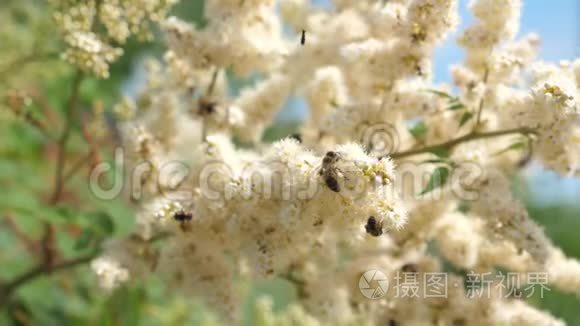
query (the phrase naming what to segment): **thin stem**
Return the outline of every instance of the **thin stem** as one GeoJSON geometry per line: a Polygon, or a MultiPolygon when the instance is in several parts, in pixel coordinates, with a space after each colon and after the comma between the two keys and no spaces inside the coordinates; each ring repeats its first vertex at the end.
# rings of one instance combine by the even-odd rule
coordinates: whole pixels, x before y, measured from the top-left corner
{"type": "Polygon", "coordinates": [[[50,140],[54,140],[53,135],[49,132],[44,124],[38,119],[33,116],[31,112],[27,111],[29,112],[24,113],[24,121],[36,129],[41,133],[48,139],[50,140]]]}
{"type": "Polygon", "coordinates": [[[66,157],[66,147],[72,131],[75,109],[78,103],[80,88],[84,75],[81,70],[77,70],[74,77],[71,91],[65,113],[65,124],[58,142],[58,149],[55,176],[55,183],[51,201],[54,204],[60,200],[63,188],[63,174],[66,157]]]}
{"type": "Polygon", "coordinates": [[[285,274],[280,275],[280,277],[284,279],[293,284],[296,290],[298,298],[301,299],[305,299],[308,297],[308,293],[306,290],[307,283],[297,278],[290,272],[285,274]]]}
{"type": "MultiPolygon", "coordinates": [[[[55,175],[54,190],[50,202],[55,205],[60,199],[64,186],[64,181],[63,177],[66,157],[66,147],[71,134],[75,115],[75,109],[78,104],[80,89],[81,84],[84,78],[84,74],[81,69],[77,68],[73,80],[71,92],[65,112],[65,122],[61,136],[60,135],[57,151],[58,149],[55,175]]],[[[95,6],[96,14],[91,26],[91,30],[95,30],[98,26],[99,20],[95,17],[99,16],[102,0],[95,0],[95,6]]]]}
{"type": "Polygon", "coordinates": [[[57,254],[57,250],[55,246],[55,233],[54,226],[48,222],[44,222],[44,233],[42,237],[39,242],[40,255],[41,261],[46,268],[50,269],[53,265],[56,259],[57,254]]]}
{"type": "MultiPolygon", "coordinates": [[[[205,95],[203,98],[207,100],[211,101],[212,95],[216,84],[220,69],[219,67],[216,67],[213,73],[205,95]]],[[[203,118],[202,129],[202,141],[206,142],[207,134],[207,119],[204,113],[202,120],[203,118]]]]}
{"type": "Polygon", "coordinates": [[[531,135],[526,135],[527,141],[527,151],[525,155],[518,163],[519,168],[520,167],[523,167],[528,164],[531,160],[534,154],[533,141],[532,137],[529,136],[531,135]]]}
{"type": "Polygon", "coordinates": [[[34,53],[28,55],[22,56],[16,59],[9,63],[1,65],[4,67],[0,71],[0,84],[4,84],[8,79],[8,75],[18,69],[23,68],[23,66],[55,57],[59,56],[57,53],[44,53],[42,54],[34,53]]]}
{"type": "Polygon", "coordinates": [[[210,83],[207,90],[207,97],[211,97],[213,93],[215,86],[217,82],[217,78],[219,74],[220,68],[218,67],[216,67],[211,79],[210,83]]]}
{"type": "Polygon", "coordinates": [[[509,129],[490,132],[480,133],[475,132],[438,144],[410,150],[406,151],[389,154],[390,158],[397,159],[432,152],[443,149],[449,150],[462,143],[480,139],[484,139],[498,137],[513,134],[522,134],[527,135],[536,133],[533,129],[527,128],[512,128],[514,129],[509,129]]]}
{"type": "Polygon", "coordinates": [[[82,135],[85,141],[90,149],[89,153],[90,157],[89,156],[91,166],[89,167],[94,167],[101,161],[98,144],[91,133],[85,119],[80,115],[78,119],[80,122],[82,135]]]}
{"type": "Polygon", "coordinates": [[[77,119],[80,123],[81,131],[83,138],[89,147],[89,152],[85,155],[72,164],[71,168],[64,175],[62,181],[64,187],[70,179],[88,162],[89,164],[89,168],[92,168],[102,161],[99,152],[99,143],[92,136],[85,119],[82,114],[79,114],[77,119]]]}
{"type": "Polygon", "coordinates": [[[21,95],[17,93],[13,93],[6,96],[6,105],[13,115],[17,117],[21,117],[27,124],[36,129],[41,133],[48,139],[52,141],[54,140],[53,134],[52,136],[43,122],[35,117],[29,109],[25,107],[26,105],[24,101],[25,95],[21,95]]]}
{"type": "Polygon", "coordinates": [[[29,95],[39,108],[43,115],[44,120],[46,121],[49,127],[53,128],[58,125],[57,118],[55,115],[55,111],[48,102],[45,95],[42,91],[37,90],[33,90],[29,95]]]}
{"type": "Polygon", "coordinates": [[[32,255],[36,255],[38,252],[38,246],[34,239],[28,234],[23,230],[21,229],[19,225],[15,223],[13,218],[11,216],[7,216],[4,220],[5,225],[16,237],[25,247],[28,252],[32,255]]]}
{"type": "Polygon", "coordinates": [[[63,179],[63,184],[66,184],[81,168],[85,166],[85,163],[90,162],[91,158],[93,155],[92,151],[90,151],[85,155],[83,156],[75,162],[73,164],[71,168],[64,174],[63,179]]]}
{"type": "MultiPolygon", "coordinates": [[[[485,92],[480,100],[479,104],[476,118],[475,127],[473,128],[477,129],[481,122],[481,117],[483,110],[484,106],[485,92]]],[[[489,69],[486,65],[485,71],[484,69],[483,84],[487,84],[488,79],[489,75],[489,69]]]]}

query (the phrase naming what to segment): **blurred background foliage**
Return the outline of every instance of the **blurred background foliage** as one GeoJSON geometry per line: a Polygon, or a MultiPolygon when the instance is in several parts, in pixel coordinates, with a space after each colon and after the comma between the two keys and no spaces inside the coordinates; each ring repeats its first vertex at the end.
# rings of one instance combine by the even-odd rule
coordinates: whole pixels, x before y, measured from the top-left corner
{"type": "MultiPolygon", "coordinates": [[[[62,127],[63,111],[69,95],[75,69],[58,59],[64,45],[52,21],[48,4],[41,0],[1,0],[0,5],[0,125],[0,267],[0,285],[8,282],[37,264],[39,259],[35,245],[43,236],[47,222],[54,226],[55,242],[59,256],[64,259],[90,253],[104,238],[126,234],[133,224],[133,208],[131,203],[121,198],[111,201],[101,201],[91,196],[87,185],[88,169],[83,169],[68,183],[59,204],[51,204],[49,198],[53,187],[56,150],[52,137],[56,137],[62,127]],[[25,111],[46,125],[48,134],[43,134],[12,113],[9,107],[15,93],[25,92],[25,111]]],[[[7,300],[1,300],[0,325],[144,325],[215,324],[216,317],[196,299],[182,297],[169,293],[155,276],[126,286],[111,294],[102,293],[95,284],[95,278],[85,264],[77,267],[38,277],[19,287],[7,300]]],[[[125,46],[125,55],[112,66],[110,79],[104,80],[88,77],[82,85],[80,93],[80,111],[90,115],[95,105],[101,105],[114,136],[114,120],[111,112],[113,105],[139,81],[142,58],[149,56],[161,57],[164,48],[160,37],[156,42],[142,43],[132,40],[125,46]]],[[[580,258],[580,206],[578,201],[540,201],[525,174],[513,182],[517,192],[527,204],[532,216],[544,226],[551,239],[569,255],[580,258]]],[[[253,311],[255,300],[266,293],[274,299],[274,310],[284,309],[295,297],[295,290],[289,282],[279,279],[248,285],[243,317],[244,324],[254,324],[255,318],[253,311]]],[[[543,299],[535,297],[529,300],[566,320],[569,325],[580,325],[580,298],[551,290],[543,299]]],[[[203,0],[187,0],[175,7],[173,14],[203,26],[203,0]]],[[[269,142],[284,137],[296,131],[299,122],[283,114],[276,124],[266,132],[265,137],[269,142]]],[[[73,136],[69,145],[69,160],[74,162],[86,155],[87,145],[81,136],[81,125],[73,125],[73,136]]],[[[105,160],[110,160],[112,149],[116,144],[115,136],[99,150],[105,160]]],[[[234,80],[231,84],[234,92],[249,81],[234,80]]],[[[552,183],[553,191],[558,191],[558,181],[552,183]]]]}

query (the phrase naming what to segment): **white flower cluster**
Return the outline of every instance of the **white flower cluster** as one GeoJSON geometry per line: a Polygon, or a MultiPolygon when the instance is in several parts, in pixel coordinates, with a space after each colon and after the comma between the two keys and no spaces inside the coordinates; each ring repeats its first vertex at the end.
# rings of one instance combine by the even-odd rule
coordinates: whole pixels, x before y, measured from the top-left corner
{"type": "MultiPolygon", "coordinates": [[[[561,173],[578,174],[579,144],[577,98],[579,91],[580,61],[558,65],[533,62],[539,39],[533,35],[514,42],[521,3],[516,0],[477,0],[470,7],[478,20],[458,40],[467,49],[466,61],[451,67],[458,95],[451,94],[452,85],[432,85],[430,65],[434,47],[457,25],[457,0],[335,1],[335,10],[323,10],[304,0],[283,0],[277,12],[274,0],[210,1],[205,4],[206,25],[202,29],[172,17],[162,22],[170,49],[162,62],[150,62],[147,86],[137,99],[126,99],[118,106],[128,153],[128,170],[145,169],[129,182],[139,190],[138,227],[129,239],[115,240],[94,267],[106,288],[150,272],[162,276],[171,288],[202,297],[227,318],[238,319],[245,281],[273,277],[285,278],[295,285],[299,301],[285,312],[273,312],[267,300],[257,305],[261,325],[293,324],[322,325],[339,320],[346,325],[440,324],[445,325],[561,325],[561,321],[512,297],[469,298],[463,286],[450,287],[446,298],[398,297],[389,292],[379,300],[368,300],[358,291],[359,280],[363,272],[376,269],[391,277],[401,271],[423,274],[442,271],[445,261],[465,270],[492,271],[499,266],[515,272],[547,272],[552,286],[579,293],[579,262],[565,257],[544,234],[510,190],[508,179],[532,158],[561,173]],[[298,135],[270,144],[262,142],[263,135],[288,97],[304,95],[310,111],[298,135]],[[261,80],[231,96],[226,70],[239,76],[259,76],[261,80]],[[233,138],[251,142],[252,148],[239,148],[233,138]],[[282,33],[284,23],[296,32],[293,39],[282,33]],[[185,162],[185,170],[166,168],[185,162]]],[[[465,275],[450,272],[449,284],[465,284],[465,275]]]]}
{"type": "Polygon", "coordinates": [[[204,29],[200,30],[174,17],[167,20],[165,25],[169,46],[173,50],[179,55],[187,57],[193,67],[205,67],[213,65],[224,67],[232,67],[237,73],[246,74],[255,71],[267,71],[279,62],[285,50],[284,42],[281,38],[282,29],[281,24],[275,13],[275,2],[271,0],[242,1],[232,0],[211,0],[205,2],[205,17],[208,21],[208,25],[204,29]],[[191,53],[197,53],[193,57],[191,53]]]}
{"type": "Polygon", "coordinates": [[[66,43],[68,47],[63,54],[63,58],[70,63],[78,66],[84,70],[92,72],[101,78],[109,78],[109,65],[115,61],[123,54],[123,49],[115,45],[125,43],[129,36],[136,35],[142,39],[151,39],[152,35],[149,25],[153,22],[158,22],[162,21],[171,7],[178,0],[92,0],[82,1],[60,0],[50,0],[57,10],[54,16],[56,22],[62,31],[66,43]],[[97,28],[102,24],[105,28],[106,33],[97,33],[97,28]]]}

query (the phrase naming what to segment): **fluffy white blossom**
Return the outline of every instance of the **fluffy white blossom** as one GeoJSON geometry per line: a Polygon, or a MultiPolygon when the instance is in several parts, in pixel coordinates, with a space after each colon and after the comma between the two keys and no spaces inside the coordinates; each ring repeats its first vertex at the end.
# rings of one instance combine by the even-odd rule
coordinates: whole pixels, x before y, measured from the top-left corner
{"type": "Polygon", "coordinates": [[[121,47],[115,47],[112,43],[124,43],[132,34],[144,39],[152,39],[150,28],[151,23],[163,20],[165,16],[176,0],[140,0],[132,1],[110,0],[89,0],[85,1],[51,0],[51,2],[57,10],[54,15],[55,21],[62,31],[68,48],[63,55],[64,59],[86,71],[92,72],[101,78],[109,78],[109,66],[121,56],[123,52],[121,47]],[[97,33],[97,28],[101,24],[105,27],[106,33],[97,33]]]}
{"type": "MultiPolygon", "coordinates": [[[[499,266],[514,272],[547,272],[550,284],[578,294],[578,261],[563,256],[510,189],[510,178],[532,159],[562,174],[578,173],[580,130],[576,100],[580,81],[579,60],[557,64],[535,62],[539,41],[533,34],[516,40],[521,2],[516,0],[474,0],[470,6],[476,21],[459,35],[459,42],[466,49],[465,61],[452,66],[453,85],[433,85],[431,67],[434,48],[458,25],[457,0],[334,1],[335,9],[328,10],[312,5],[308,0],[282,0],[278,10],[274,0],[206,0],[203,28],[175,18],[161,19],[164,10],[147,9],[134,15],[119,12],[133,7],[110,0],[99,14],[109,32],[117,33],[118,42],[144,20],[161,21],[169,50],[162,61],[148,64],[148,81],[136,99],[125,99],[116,110],[123,116],[122,137],[128,151],[128,170],[149,166],[148,171],[131,180],[143,196],[138,198],[137,227],[130,237],[115,242],[92,264],[102,283],[107,289],[152,272],[164,278],[167,286],[191,296],[200,296],[228,320],[239,321],[244,292],[240,284],[267,278],[284,278],[296,289],[297,301],[285,311],[273,311],[269,299],[260,300],[256,306],[259,324],[344,325],[562,325],[561,321],[517,298],[504,298],[494,291],[488,298],[470,298],[464,286],[449,286],[447,298],[401,297],[391,292],[370,301],[359,289],[359,280],[365,271],[380,270],[391,281],[402,271],[420,276],[443,271],[447,262],[458,268],[448,273],[450,284],[465,284],[467,275],[460,269],[490,272],[499,266]],[[304,96],[309,110],[299,134],[270,143],[263,141],[265,130],[274,124],[277,114],[291,97],[304,96]],[[239,92],[227,88],[233,74],[237,79],[252,76],[239,92]],[[167,168],[180,161],[187,173],[167,168]]],[[[72,11],[59,19],[66,31],[72,23],[85,33],[96,10],[89,5],[72,11]],[[75,10],[86,10],[87,21],[75,18],[75,10]]],[[[82,41],[83,52],[109,50],[97,37],[82,41]]],[[[113,59],[91,63],[103,71],[113,59]]]]}

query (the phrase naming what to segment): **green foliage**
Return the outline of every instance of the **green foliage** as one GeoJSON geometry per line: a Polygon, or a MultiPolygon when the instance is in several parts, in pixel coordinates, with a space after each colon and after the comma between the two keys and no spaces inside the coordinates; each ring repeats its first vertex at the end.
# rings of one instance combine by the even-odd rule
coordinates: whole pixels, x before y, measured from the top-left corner
{"type": "Polygon", "coordinates": [[[430,151],[430,152],[440,158],[448,158],[450,155],[449,149],[447,147],[443,146],[439,146],[434,148],[430,151]]]}
{"type": "Polygon", "coordinates": [[[457,97],[445,92],[438,90],[433,90],[429,89],[431,90],[425,90],[428,92],[438,96],[439,97],[446,99],[451,103],[457,101],[457,97]]]}
{"type": "Polygon", "coordinates": [[[471,119],[474,117],[473,113],[469,112],[464,112],[461,117],[459,123],[459,127],[461,127],[471,119]]]}
{"type": "Polygon", "coordinates": [[[427,134],[428,129],[426,125],[423,121],[419,121],[421,122],[416,123],[413,127],[409,129],[409,131],[413,137],[417,140],[422,141],[424,140],[427,134]]]}
{"type": "Polygon", "coordinates": [[[517,141],[507,147],[506,148],[495,153],[496,156],[499,155],[503,154],[510,151],[519,150],[526,148],[526,143],[523,141],[517,141]]]}
{"type": "Polygon", "coordinates": [[[445,166],[440,166],[435,169],[430,178],[424,190],[419,195],[423,195],[432,191],[445,185],[448,179],[450,172],[449,167],[445,166]]]}
{"type": "Polygon", "coordinates": [[[447,110],[455,111],[457,110],[461,110],[466,108],[464,104],[460,103],[454,103],[447,107],[447,110]]]}

